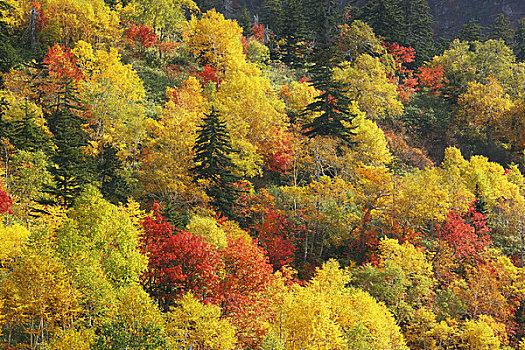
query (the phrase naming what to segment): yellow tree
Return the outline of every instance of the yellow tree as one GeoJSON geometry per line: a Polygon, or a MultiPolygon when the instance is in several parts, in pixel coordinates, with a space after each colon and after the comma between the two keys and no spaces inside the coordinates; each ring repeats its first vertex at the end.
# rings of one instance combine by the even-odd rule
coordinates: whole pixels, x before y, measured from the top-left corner
{"type": "Polygon", "coordinates": [[[227,319],[221,318],[221,310],[218,306],[205,304],[197,300],[191,293],[187,293],[178,301],[176,306],[171,308],[167,315],[167,327],[168,333],[173,339],[178,348],[186,350],[194,349],[201,350],[207,349],[216,350],[228,350],[234,348],[237,342],[234,328],[227,319]]]}
{"type": "Polygon", "coordinates": [[[387,310],[385,306],[376,302],[370,295],[360,290],[349,289],[345,287],[350,277],[348,272],[340,268],[337,262],[330,260],[317,270],[313,279],[304,286],[292,283],[286,278],[278,278],[274,288],[275,298],[275,309],[276,315],[272,324],[272,337],[279,340],[286,349],[341,349],[356,348],[360,344],[367,344],[374,349],[407,349],[402,335],[392,316],[387,310]]]}
{"type": "Polygon", "coordinates": [[[368,54],[361,54],[355,58],[353,62],[345,62],[334,74],[335,78],[349,85],[348,97],[357,102],[360,110],[366,113],[368,117],[375,120],[380,119],[388,115],[399,116],[403,110],[403,106],[398,97],[397,86],[392,83],[388,77],[389,71],[387,67],[382,63],[380,57],[373,57],[368,54]]]}
{"type": "Polygon", "coordinates": [[[147,196],[158,200],[168,200],[175,205],[186,206],[206,202],[207,198],[203,191],[192,182],[192,175],[190,171],[193,165],[194,152],[193,148],[197,135],[197,129],[204,114],[209,109],[209,102],[202,94],[202,87],[195,77],[190,77],[182,83],[181,87],[174,89],[168,89],[169,100],[162,110],[158,120],[150,122],[151,136],[145,141],[142,159],[143,166],[139,174],[144,191],[147,196]]]}
{"type": "Polygon", "coordinates": [[[484,84],[476,82],[469,82],[466,93],[460,95],[458,102],[458,116],[460,121],[468,128],[480,134],[484,134],[489,145],[492,145],[495,136],[500,136],[505,131],[500,127],[505,125],[505,120],[512,106],[512,101],[509,96],[505,93],[501,84],[497,81],[495,77],[489,76],[484,84]]]}
{"type": "Polygon", "coordinates": [[[131,168],[138,160],[139,146],[146,137],[146,126],[148,122],[144,109],[145,97],[145,92],[142,82],[133,68],[129,65],[124,65],[121,61],[121,57],[116,49],[112,48],[108,51],[100,49],[96,50],[88,43],[84,41],[78,41],[72,51],[84,76],[79,88],[80,97],[84,105],[89,110],[88,121],[92,124],[91,145],[91,151],[96,154],[106,145],[111,145],[119,151],[119,155],[131,168]]]}

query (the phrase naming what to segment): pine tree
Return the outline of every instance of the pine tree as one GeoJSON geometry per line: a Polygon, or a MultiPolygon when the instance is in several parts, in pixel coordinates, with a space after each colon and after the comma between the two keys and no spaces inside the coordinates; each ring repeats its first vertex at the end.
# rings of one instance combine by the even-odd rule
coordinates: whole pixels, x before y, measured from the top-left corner
{"type": "Polygon", "coordinates": [[[431,27],[433,20],[429,12],[430,10],[427,0],[371,0],[362,8],[358,17],[369,24],[373,29],[375,33],[385,38],[386,41],[404,46],[408,46],[414,48],[416,52],[415,64],[418,65],[431,59],[435,50],[433,40],[433,32],[431,27]]]}
{"type": "Polygon", "coordinates": [[[82,125],[84,122],[83,118],[66,109],[60,109],[47,116],[48,125],[54,136],[53,140],[55,148],[51,153],[50,158],[53,164],[49,170],[53,177],[54,184],[47,187],[46,192],[53,196],[58,203],[65,206],[71,206],[76,198],[82,191],[84,186],[90,182],[92,178],[92,161],[83,153],[83,148],[88,145],[88,136],[82,125]]]}
{"type": "Polygon", "coordinates": [[[212,111],[203,118],[203,122],[198,131],[198,135],[194,148],[195,154],[194,161],[196,166],[191,169],[196,175],[194,180],[205,180],[209,182],[206,192],[212,199],[212,204],[224,215],[231,218],[234,216],[232,209],[240,193],[234,184],[239,180],[232,172],[235,166],[231,160],[230,155],[233,151],[231,145],[231,141],[227,131],[225,122],[220,120],[220,114],[212,107],[212,111]]]}
{"type": "Polygon", "coordinates": [[[314,87],[321,92],[315,101],[307,106],[303,114],[318,113],[320,114],[312,121],[303,125],[303,133],[308,137],[323,136],[331,136],[339,138],[351,144],[352,128],[352,121],[355,116],[349,112],[350,100],[345,94],[348,88],[344,83],[333,79],[333,70],[338,66],[339,61],[336,55],[334,42],[338,34],[337,27],[340,18],[337,4],[331,0],[313,0],[311,5],[313,10],[311,19],[314,34],[313,63],[309,68],[310,78],[314,87]]]}
{"type": "Polygon", "coordinates": [[[525,20],[523,19],[518,22],[518,27],[515,33],[515,35],[514,42],[515,40],[514,52],[516,56],[516,59],[521,62],[525,61],[525,20]]]}
{"type": "Polygon", "coordinates": [[[471,19],[468,23],[464,25],[458,36],[459,40],[471,42],[478,41],[482,42],[486,40],[486,35],[483,33],[487,30],[479,24],[477,20],[471,19]]]}
{"type": "Polygon", "coordinates": [[[503,14],[499,14],[495,21],[491,31],[490,38],[493,39],[500,39],[504,41],[507,46],[512,47],[512,45],[514,40],[515,32],[511,25],[511,20],[503,14]]]}
{"type": "Polygon", "coordinates": [[[49,171],[53,177],[54,183],[46,188],[46,192],[52,196],[53,202],[69,207],[73,205],[74,200],[83,190],[84,186],[93,180],[93,158],[85,154],[84,150],[88,144],[88,135],[84,127],[87,122],[83,112],[83,108],[79,99],[76,85],[81,75],[75,66],[75,62],[68,51],[55,44],[48,53],[44,61],[47,70],[50,90],[44,114],[49,129],[53,135],[54,148],[49,154],[52,164],[49,171]]]}
{"type": "Polygon", "coordinates": [[[316,54],[316,61],[310,69],[311,80],[315,88],[321,92],[314,102],[308,105],[303,113],[321,113],[314,120],[303,125],[303,131],[305,135],[309,137],[322,136],[333,136],[350,143],[353,132],[352,121],[355,116],[349,110],[350,100],[345,94],[347,89],[346,85],[339,81],[335,81],[332,76],[334,65],[331,61],[330,51],[319,50],[316,54]]]}
{"type": "Polygon", "coordinates": [[[13,35],[13,31],[11,27],[3,20],[2,12],[8,10],[13,7],[4,0],[0,0],[0,72],[8,72],[19,59],[18,55],[12,44],[11,39],[13,35]]]}

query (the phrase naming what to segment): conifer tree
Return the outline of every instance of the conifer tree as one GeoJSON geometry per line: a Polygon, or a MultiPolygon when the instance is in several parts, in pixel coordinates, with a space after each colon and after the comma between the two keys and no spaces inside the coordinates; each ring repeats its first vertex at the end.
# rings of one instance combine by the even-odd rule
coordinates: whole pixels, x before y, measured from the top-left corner
{"type": "Polygon", "coordinates": [[[75,198],[83,191],[83,186],[91,182],[93,177],[93,159],[85,154],[84,150],[88,144],[88,135],[84,127],[87,122],[83,114],[83,108],[79,99],[76,84],[82,77],[69,51],[55,44],[49,51],[44,61],[48,75],[47,80],[49,92],[47,99],[48,103],[44,111],[44,117],[53,136],[54,149],[50,152],[50,159],[53,163],[49,169],[54,181],[53,185],[47,187],[46,191],[53,197],[55,202],[68,207],[72,205],[75,198]]]}
{"type": "Polygon", "coordinates": [[[516,56],[516,59],[521,62],[525,61],[525,20],[523,19],[518,22],[518,26],[516,31],[515,33],[514,42],[515,40],[514,52],[516,56]]]}
{"type": "Polygon", "coordinates": [[[433,20],[429,12],[430,10],[427,0],[371,0],[362,9],[358,17],[369,24],[373,29],[375,33],[384,37],[386,41],[404,46],[408,46],[414,48],[416,52],[415,63],[418,65],[431,59],[434,52],[432,24],[433,20]]]}
{"type": "Polygon", "coordinates": [[[463,26],[459,34],[458,38],[463,41],[470,41],[468,42],[478,41],[482,42],[486,40],[486,36],[484,32],[485,32],[486,28],[482,27],[475,18],[471,20],[463,26]]]}
{"type": "Polygon", "coordinates": [[[333,78],[333,71],[338,65],[339,61],[335,53],[334,41],[337,35],[338,15],[338,7],[334,0],[313,0],[310,5],[313,10],[311,18],[315,36],[313,52],[313,64],[309,68],[310,78],[314,87],[321,92],[315,100],[307,106],[303,114],[318,113],[320,114],[312,121],[303,125],[303,132],[307,137],[324,136],[333,136],[341,139],[348,143],[351,143],[352,129],[351,123],[354,117],[349,111],[350,101],[345,94],[347,87],[344,83],[333,78]]]}
{"type": "Polygon", "coordinates": [[[19,58],[12,44],[11,39],[13,35],[13,31],[11,27],[7,22],[3,20],[2,12],[8,10],[13,7],[7,2],[3,0],[0,0],[0,72],[8,72],[13,66],[19,58]]]}
{"type": "Polygon", "coordinates": [[[84,119],[68,110],[64,110],[60,109],[47,116],[48,123],[50,130],[53,134],[53,140],[55,147],[50,156],[53,164],[49,170],[53,177],[54,185],[47,187],[46,192],[52,195],[58,203],[67,206],[72,206],[74,199],[83,191],[83,186],[90,182],[92,177],[91,160],[83,153],[83,147],[87,146],[88,135],[82,127],[84,119]]]}
{"type": "Polygon", "coordinates": [[[225,122],[221,121],[219,113],[212,107],[212,111],[203,118],[203,122],[198,131],[198,135],[194,148],[195,154],[194,161],[196,166],[191,169],[196,174],[195,180],[203,179],[209,182],[206,192],[212,199],[212,204],[223,214],[228,217],[233,218],[232,208],[240,192],[233,184],[239,179],[231,172],[235,167],[229,155],[233,152],[230,137],[227,131],[225,122]]]}
{"type": "Polygon", "coordinates": [[[506,17],[501,12],[497,17],[492,28],[490,35],[491,39],[502,39],[508,47],[512,47],[513,42],[515,33],[513,28],[512,28],[510,19],[506,17]]]}

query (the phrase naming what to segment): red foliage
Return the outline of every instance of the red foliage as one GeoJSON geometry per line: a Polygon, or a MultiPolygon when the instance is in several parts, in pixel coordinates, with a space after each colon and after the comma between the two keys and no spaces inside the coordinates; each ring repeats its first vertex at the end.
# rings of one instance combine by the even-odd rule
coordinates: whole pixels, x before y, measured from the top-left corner
{"type": "Polygon", "coordinates": [[[390,79],[392,83],[397,84],[397,88],[399,96],[402,101],[407,102],[412,94],[417,91],[418,79],[413,77],[413,71],[406,68],[406,64],[414,61],[415,55],[415,50],[410,47],[403,47],[396,43],[383,42],[383,46],[393,57],[395,61],[397,73],[397,76],[391,76],[390,79]]]}
{"type": "Polygon", "coordinates": [[[200,79],[202,83],[202,85],[206,85],[210,82],[212,82],[218,85],[220,85],[221,81],[218,76],[216,69],[214,68],[210,65],[205,65],[203,68],[202,72],[197,73],[197,75],[200,79]]]}
{"type": "Polygon", "coordinates": [[[144,230],[144,233],[141,238],[141,244],[144,252],[146,252],[148,247],[152,246],[157,245],[157,242],[170,236],[173,235],[174,229],[175,229],[162,215],[159,204],[155,203],[152,208],[153,215],[145,217],[141,223],[144,230]]]}
{"type": "Polygon", "coordinates": [[[36,13],[36,31],[40,31],[46,27],[49,23],[49,22],[43,11],[41,4],[39,1],[32,1],[30,5],[31,11],[35,11],[36,13]]]}
{"type": "Polygon", "coordinates": [[[486,225],[486,215],[476,212],[472,204],[464,218],[453,211],[449,212],[447,219],[439,232],[439,238],[447,242],[450,247],[458,258],[462,259],[469,258],[478,259],[480,255],[492,242],[491,237],[487,234],[491,231],[486,225]]]}
{"type": "Polygon", "coordinates": [[[270,209],[264,219],[263,223],[259,225],[255,228],[259,235],[258,238],[259,242],[265,249],[268,255],[271,264],[276,271],[285,265],[293,263],[294,258],[294,253],[296,249],[293,243],[293,232],[295,229],[290,221],[283,216],[279,214],[276,210],[270,209]]]}
{"type": "Polygon", "coordinates": [[[392,43],[384,42],[383,47],[393,56],[395,61],[398,66],[398,69],[403,70],[403,64],[409,63],[414,61],[415,57],[415,50],[411,47],[403,47],[396,43],[392,43]]]}
{"type": "Polygon", "coordinates": [[[145,49],[149,48],[158,44],[157,34],[149,27],[138,24],[133,24],[130,28],[126,29],[125,34],[126,38],[128,42],[133,48],[137,48],[142,53],[145,49]]]}
{"type": "Polygon", "coordinates": [[[274,135],[276,135],[277,139],[270,140],[259,143],[259,149],[261,150],[263,158],[268,169],[272,171],[283,173],[290,169],[291,170],[294,152],[292,148],[292,135],[288,133],[278,130],[274,130],[274,135]]]}
{"type": "Polygon", "coordinates": [[[83,77],[82,73],[79,67],[78,67],[76,59],[69,49],[68,49],[55,43],[54,46],[49,49],[43,61],[48,71],[49,77],[53,80],[55,84],[68,84],[74,81],[80,81],[83,77]]]}
{"type": "Polygon", "coordinates": [[[419,80],[419,86],[428,88],[430,93],[436,95],[440,95],[441,91],[440,90],[445,86],[445,82],[444,69],[440,66],[435,67],[420,67],[418,73],[416,74],[419,80]]]}
{"type": "Polygon", "coordinates": [[[183,231],[173,232],[173,226],[162,217],[157,205],[154,209],[154,218],[145,218],[142,224],[145,231],[143,241],[143,251],[147,253],[149,259],[148,264],[148,269],[143,277],[145,288],[157,299],[161,306],[167,309],[174,301],[185,293],[190,291],[198,298],[204,301],[215,291],[219,281],[219,272],[223,266],[219,253],[215,247],[206,243],[204,237],[183,231]]]}
{"type": "Polygon", "coordinates": [[[408,102],[410,99],[411,95],[417,91],[418,82],[417,78],[404,78],[402,84],[398,84],[397,90],[398,92],[399,98],[404,102],[408,102]]]}
{"type": "Polygon", "coordinates": [[[272,282],[272,269],[263,249],[254,242],[249,242],[242,238],[234,240],[228,236],[228,246],[222,253],[225,275],[220,283],[213,301],[222,307],[223,313],[231,319],[236,327],[239,340],[249,348],[256,348],[266,331],[265,325],[270,313],[268,300],[264,297],[264,293],[272,282]]]}
{"type": "Polygon", "coordinates": [[[0,214],[4,214],[7,213],[12,214],[12,212],[10,208],[11,207],[13,202],[7,192],[0,189],[0,214]]]}
{"type": "Polygon", "coordinates": [[[263,24],[258,25],[257,23],[254,23],[252,27],[252,30],[253,36],[259,43],[264,44],[264,31],[265,29],[263,24]]]}
{"type": "Polygon", "coordinates": [[[243,52],[246,56],[247,53],[248,41],[244,36],[241,39],[241,43],[243,47],[243,52]]]}

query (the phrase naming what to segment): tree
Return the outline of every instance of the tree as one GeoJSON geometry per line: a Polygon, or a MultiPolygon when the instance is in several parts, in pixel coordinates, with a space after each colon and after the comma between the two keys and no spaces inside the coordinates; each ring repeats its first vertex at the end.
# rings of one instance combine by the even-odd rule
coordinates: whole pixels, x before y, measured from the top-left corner
{"type": "Polygon", "coordinates": [[[210,113],[206,114],[202,124],[197,132],[197,138],[194,148],[195,156],[194,161],[196,165],[192,170],[197,174],[193,181],[204,180],[207,182],[206,192],[212,199],[212,204],[225,215],[229,217],[233,217],[233,207],[241,191],[234,186],[238,178],[233,175],[234,165],[231,160],[230,155],[232,151],[231,141],[224,122],[220,120],[220,115],[213,107],[210,113]]]}
{"type": "Polygon", "coordinates": [[[81,193],[84,185],[90,182],[92,174],[90,161],[83,151],[88,143],[88,136],[84,128],[85,120],[80,110],[82,109],[78,100],[77,89],[79,83],[82,78],[82,73],[76,64],[76,60],[69,50],[56,44],[48,51],[44,61],[48,77],[44,87],[46,93],[45,100],[46,104],[45,115],[49,128],[52,134],[55,147],[51,154],[50,158],[54,165],[49,168],[55,183],[51,186],[47,186],[46,192],[53,196],[61,205],[72,206],[75,197],[81,193]]]}
{"type": "Polygon", "coordinates": [[[167,314],[167,329],[169,334],[172,335],[176,343],[183,349],[194,349],[227,350],[234,348],[237,341],[234,328],[227,319],[221,317],[221,309],[215,305],[205,304],[201,302],[190,293],[186,293],[170,310],[167,314]]]}
{"type": "Polygon", "coordinates": [[[318,136],[331,136],[339,138],[347,143],[352,143],[353,130],[352,122],[355,115],[350,112],[350,100],[346,95],[347,89],[347,85],[341,81],[336,81],[333,77],[333,65],[331,61],[330,53],[326,51],[318,51],[315,60],[314,66],[310,69],[312,85],[321,92],[305,109],[303,115],[311,114],[316,115],[311,122],[306,122],[302,127],[304,134],[311,138],[318,136]]]}
{"type": "Polygon", "coordinates": [[[224,266],[220,259],[219,253],[216,247],[206,242],[204,237],[185,231],[174,232],[173,226],[163,218],[157,207],[153,213],[153,217],[147,217],[143,220],[142,224],[146,232],[143,238],[142,248],[148,257],[148,269],[142,278],[142,282],[149,293],[159,304],[164,311],[168,310],[170,306],[174,306],[177,299],[187,292],[193,293],[199,300],[203,301],[214,297],[219,280],[219,272],[224,266]]]}
{"type": "Polygon", "coordinates": [[[375,33],[384,37],[386,41],[399,44],[399,45],[413,47],[416,51],[416,66],[430,59],[434,50],[432,36],[433,34],[431,26],[433,21],[429,11],[428,1],[424,0],[371,0],[362,8],[358,17],[369,24],[373,29],[375,33]]]}
{"type": "Polygon", "coordinates": [[[463,41],[473,42],[477,41],[482,42],[486,40],[486,35],[484,32],[488,29],[481,26],[476,19],[470,19],[470,21],[463,26],[459,33],[458,38],[463,41]]]}
{"type": "Polygon", "coordinates": [[[515,33],[514,42],[515,40],[514,52],[516,56],[516,58],[519,62],[523,62],[525,59],[525,20],[521,19],[523,20],[518,21],[518,26],[515,32],[515,33]]]}
{"type": "Polygon", "coordinates": [[[512,47],[514,42],[515,32],[511,25],[511,22],[509,18],[505,17],[505,15],[501,13],[496,18],[490,34],[491,39],[500,39],[504,41],[507,46],[512,47]]]}

